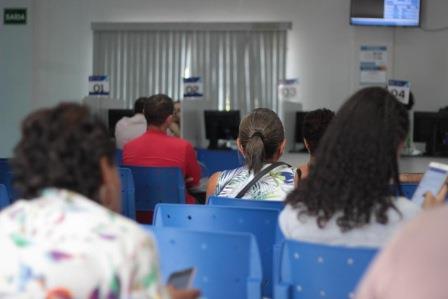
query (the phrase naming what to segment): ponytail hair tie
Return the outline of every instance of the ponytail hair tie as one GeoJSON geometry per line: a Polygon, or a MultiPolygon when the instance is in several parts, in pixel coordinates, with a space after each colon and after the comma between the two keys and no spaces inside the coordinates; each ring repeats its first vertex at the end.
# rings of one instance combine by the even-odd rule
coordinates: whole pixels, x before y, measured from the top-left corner
{"type": "Polygon", "coordinates": [[[252,138],[256,136],[260,138],[264,144],[264,137],[262,133],[258,131],[257,131],[253,133],[250,138],[252,138]]]}

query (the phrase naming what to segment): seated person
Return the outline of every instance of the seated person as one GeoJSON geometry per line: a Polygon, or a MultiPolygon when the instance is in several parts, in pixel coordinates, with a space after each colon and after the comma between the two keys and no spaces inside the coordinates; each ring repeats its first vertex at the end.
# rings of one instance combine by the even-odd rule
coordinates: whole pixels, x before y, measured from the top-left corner
{"type": "Polygon", "coordinates": [[[420,212],[421,207],[403,197],[395,197],[390,194],[397,194],[391,190],[391,181],[397,189],[399,185],[398,156],[409,128],[409,119],[406,111],[396,98],[383,88],[374,87],[363,89],[354,94],[341,108],[329,126],[319,145],[315,162],[309,174],[286,199],[287,205],[282,212],[279,219],[281,229],[287,238],[319,243],[339,245],[381,247],[405,221],[414,217],[420,212]]]}
{"type": "MultiPolygon", "coordinates": [[[[176,167],[180,168],[185,176],[186,186],[190,188],[198,185],[201,177],[201,170],[198,162],[196,158],[196,154],[191,144],[186,140],[167,135],[167,130],[173,120],[174,105],[172,99],[167,96],[162,94],[152,96],[146,101],[145,108],[145,115],[148,125],[148,130],[141,136],[131,141],[124,146],[123,155],[123,164],[131,166],[162,167],[176,167]]],[[[195,203],[195,198],[187,193],[187,203],[195,203]]]]}
{"type": "Polygon", "coordinates": [[[306,178],[308,175],[310,167],[313,164],[316,151],[320,140],[324,134],[326,129],[333,118],[334,114],[331,110],[325,109],[318,109],[307,113],[304,118],[303,125],[303,130],[304,144],[310,155],[310,158],[307,164],[300,165],[297,169],[296,182],[297,183],[302,179],[306,178]]]}
{"type": "MultiPolygon", "coordinates": [[[[120,181],[114,161],[114,144],[110,139],[106,128],[98,119],[90,115],[88,109],[77,104],[61,104],[53,108],[40,110],[29,115],[22,124],[22,137],[15,149],[12,164],[15,177],[14,187],[25,200],[20,200],[0,212],[0,293],[3,298],[168,298],[167,290],[161,285],[155,244],[152,238],[135,223],[115,213],[120,211],[120,181]]],[[[194,298],[198,296],[198,291],[182,291],[171,289],[171,298],[194,298]]]]}
{"type": "MultiPolygon", "coordinates": [[[[274,111],[264,108],[258,108],[244,118],[241,122],[237,141],[238,149],[244,157],[246,162],[245,166],[235,169],[215,173],[210,178],[207,188],[207,196],[236,197],[240,191],[248,185],[256,175],[279,160],[283,153],[286,142],[284,134],[284,129],[281,121],[274,111]]],[[[270,200],[282,201],[286,196],[294,187],[294,178],[295,170],[286,164],[281,164],[272,169],[252,185],[241,197],[247,199],[270,200]]]]}
{"type": "MultiPolygon", "coordinates": [[[[448,206],[433,209],[422,214],[410,223],[393,238],[382,251],[370,268],[364,279],[361,283],[356,298],[361,299],[400,299],[447,298],[448,290],[446,283],[448,272],[448,240],[445,236],[445,231],[448,225],[448,206]]],[[[437,195],[445,199],[447,187],[437,195]]]]}
{"type": "Polygon", "coordinates": [[[147,124],[146,120],[144,116],[144,108],[145,102],[148,98],[141,97],[136,100],[134,104],[134,116],[130,117],[124,117],[117,122],[115,129],[115,134],[116,144],[117,148],[122,149],[125,144],[146,132],[147,128],[147,124]]]}

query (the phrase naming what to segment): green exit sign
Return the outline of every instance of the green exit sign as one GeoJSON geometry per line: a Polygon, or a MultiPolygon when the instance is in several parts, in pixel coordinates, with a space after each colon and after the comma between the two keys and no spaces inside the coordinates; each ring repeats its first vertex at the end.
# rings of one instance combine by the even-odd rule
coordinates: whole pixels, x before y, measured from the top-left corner
{"type": "Polygon", "coordinates": [[[27,9],[25,8],[5,8],[4,11],[4,24],[7,25],[11,24],[12,25],[18,25],[16,24],[22,25],[27,24],[27,9]]]}

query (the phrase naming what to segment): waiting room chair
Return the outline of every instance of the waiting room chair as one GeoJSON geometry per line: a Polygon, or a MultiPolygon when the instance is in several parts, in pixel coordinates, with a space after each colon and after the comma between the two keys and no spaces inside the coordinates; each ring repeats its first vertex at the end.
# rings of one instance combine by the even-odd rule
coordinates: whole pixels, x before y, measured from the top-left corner
{"type": "Polygon", "coordinates": [[[264,208],[275,209],[281,211],[284,207],[284,202],[282,201],[263,200],[241,199],[222,197],[216,196],[212,196],[208,198],[208,205],[221,206],[239,207],[258,208],[264,208]]]}
{"type": "Polygon", "coordinates": [[[241,232],[252,233],[256,238],[260,252],[262,262],[263,274],[263,296],[272,298],[272,272],[274,249],[274,245],[281,242],[283,238],[278,226],[278,219],[279,211],[274,209],[235,207],[218,206],[204,205],[188,205],[160,204],[156,206],[154,217],[154,226],[159,227],[173,227],[207,231],[218,231],[241,232]]]}
{"type": "Polygon", "coordinates": [[[119,171],[121,182],[122,210],[122,214],[127,217],[134,220],[136,219],[135,198],[135,190],[133,176],[132,171],[128,168],[119,167],[119,171]]]}
{"type": "Polygon", "coordinates": [[[208,177],[217,171],[221,171],[229,169],[237,168],[244,165],[244,159],[237,150],[211,150],[200,148],[196,148],[197,160],[201,163],[202,167],[202,177],[208,177]]]}
{"type": "Polygon", "coordinates": [[[193,283],[193,287],[201,290],[202,294],[201,298],[218,299],[261,299],[261,289],[262,273],[259,253],[255,239],[252,234],[242,233],[210,232],[185,230],[176,228],[155,227],[143,226],[154,235],[157,242],[163,283],[166,283],[168,277],[171,273],[193,267],[197,268],[193,283]]]}
{"type": "Polygon", "coordinates": [[[117,148],[116,150],[115,148],[115,162],[118,167],[122,165],[123,163],[123,152],[122,150],[117,148]]]}
{"type": "Polygon", "coordinates": [[[0,184],[0,210],[6,207],[10,204],[10,200],[7,192],[7,188],[2,184],[0,184]]]}
{"type": "Polygon", "coordinates": [[[12,177],[13,177],[11,168],[9,164],[9,159],[4,158],[0,158],[0,184],[1,184],[5,185],[10,201],[12,201],[16,199],[16,195],[12,185],[12,177]]]}
{"type": "Polygon", "coordinates": [[[418,183],[401,183],[400,186],[404,196],[409,199],[411,199],[413,196],[418,186],[418,183]]]}
{"type": "Polygon", "coordinates": [[[175,167],[148,167],[124,166],[132,171],[135,189],[135,206],[137,211],[153,211],[157,203],[185,203],[185,198],[186,194],[184,177],[181,170],[175,167]]]}
{"type": "Polygon", "coordinates": [[[377,252],[377,249],[334,246],[287,240],[283,244],[278,265],[279,269],[276,273],[280,277],[274,277],[275,285],[274,298],[279,299],[308,299],[325,298],[346,299],[354,298],[354,292],[358,283],[362,277],[365,271],[377,252]]]}

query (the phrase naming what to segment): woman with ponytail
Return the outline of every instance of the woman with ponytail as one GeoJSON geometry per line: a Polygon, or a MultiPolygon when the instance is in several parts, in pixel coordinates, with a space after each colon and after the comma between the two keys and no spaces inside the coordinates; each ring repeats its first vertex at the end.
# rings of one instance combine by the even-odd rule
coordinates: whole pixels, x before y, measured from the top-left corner
{"type": "Polygon", "coordinates": [[[294,187],[294,180],[295,170],[285,163],[278,161],[283,153],[286,143],[283,125],[277,114],[271,110],[264,108],[258,108],[248,115],[244,117],[240,124],[237,142],[239,150],[244,157],[246,162],[245,166],[239,168],[216,173],[212,175],[209,181],[207,189],[207,196],[216,196],[263,200],[273,200],[282,201],[286,196],[294,187]]]}

